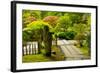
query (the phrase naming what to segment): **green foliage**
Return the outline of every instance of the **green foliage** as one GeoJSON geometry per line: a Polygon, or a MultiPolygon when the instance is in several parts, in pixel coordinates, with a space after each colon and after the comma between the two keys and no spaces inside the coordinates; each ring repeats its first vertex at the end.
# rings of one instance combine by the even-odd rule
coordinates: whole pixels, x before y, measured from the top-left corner
{"type": "Polygon", "coordinates": [[[83,45],[85,47],[91,48],[91,37],[90,33],[85,37],[85,41],[84,39],[82,43],[83,45]]]}
{"type": "Polygon", "coordinates": [[[41,11],[41,15],[42,19],[43,19],[48,16],[55,16],[59,17],[63,15],[65,13],[63,12],[50,11],[41,11]]]}
{"type": "Polygon", "coordinates": [[[74,24],[73,29],[75,32],[80,33],[85,33],[87,31],[87,27],[86,24],[74,24]]]}
{"type": "Polygon", "coordinates": [[[82,13],[70,13],[68,14],[72,22],[72,25],[75,24],[81,23],[82,18],[84,14],[82,13]]]}
{"type": "Polygon", "coordinates": [[[34,17],[38,19],[41,19],[41,11],[37,10],[23,10],[23,18],[26,18],[30,16],[34,17]]]}
{"type": "Polygon", "coordinates": [[[30,28],[32,30],[43,29],[45,25],[46,26],[49,26],[47,27],[52,28],[48,23],[41,21],[35,21],[27,25],[27,28],[30,28]]]}
{"type": "Polygon", "coordinates": [[[80,47],[80,49],[84,55],[90,58],[89,54],[90,54],[88,51],[88,47],[84,46],[82,47],[80,47]]]}
{"type": "Polygon", "coordinates": [[[35,21],[27,25],[27,27],[23,29],[23,41],[29,41],[37,39],[42,36],[40,35],[43,34],[43,30],[45,26],[49,27],[49,29],[53,28],[47,23],[42,21],[35,21]]]}
{"type": "Polygon", "coordinates": [[[87,47],[90,48],[91,48],[91,36],[92,35],[88,34],[86,39],[87,43],[87,47]]]}
{"type": "Polygon", "coordinates": [[[27,41],[31,38],[28,38],[31,36],[28,36],[28,32],[25,32],[24,30],[23,35],[23,41],[27,41]]]}
{"type": "Polygon", "coordinates": [[[66,32],[60,32],[57,34],[57,38],[58,37],[62,39],[70,40],[74,39],[74,38],[76,34],[74,31],[68,31],[66,32]]]}
{"type": "Polygon", "coordinates": [[[89,32],[87,29],[87,25],[85,24],[75,24],[72,28],[72,30],[76,32],[77,34],[75,37],[76,40],[84,40],[86,38],[87,34],[87,32],[89,32]]]}
{"type": "Polygon", "coordinates": [[[69,26],[70,26],[71,22],[69,18],[69,16],[62,16],[58,19],[58,23],[56,27],[56,31],[66,31],[69,26]]]}

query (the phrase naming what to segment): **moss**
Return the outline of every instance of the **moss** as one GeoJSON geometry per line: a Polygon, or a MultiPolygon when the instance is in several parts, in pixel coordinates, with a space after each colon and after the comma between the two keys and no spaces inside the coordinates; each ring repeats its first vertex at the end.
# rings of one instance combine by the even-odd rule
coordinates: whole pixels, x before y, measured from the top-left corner
{"type": "Polygon", "coordinates": [[[43,62],[52,61],[52,59],[43,55],[44,54],[38,54],[36,55],[27,55],[22,57],[22,62],[24,63],[37,62],[43,62]]]}
{"type": "Polygon", "coordinates": [[[54,60],[59,61],[63,61],[65,59],[64,55],[60,49],[60,48],[56,46],[52,46],[52,53],[54,54],[51,55],[54,60]]]}

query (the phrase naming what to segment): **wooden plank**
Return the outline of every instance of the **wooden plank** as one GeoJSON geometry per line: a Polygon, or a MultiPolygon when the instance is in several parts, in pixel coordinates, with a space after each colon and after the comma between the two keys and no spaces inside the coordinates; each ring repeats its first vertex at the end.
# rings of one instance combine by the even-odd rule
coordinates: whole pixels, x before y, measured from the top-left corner
{"type": "Polygon", "coordinates": [[[66,57],[72,57],[72,54],[67,50],[65,46],[60,46],[62,50],[66,57]]]}
{"type": "Polygon", "coordinates": [[[78,54],[84,54],[79,50],[80,49],[73,45],[70,47],[74,48],[75,52],[76,50],[78,54]]]}
{"type": "Polygon", "coordinates": [[[74,60],[77,59],[75,60],[79,59],[83,59],[84,57],[84,56],[80,50],[76,47],[73,45],[78,42],[74,40],[69,41],[71,40],[65,41],[67,40],[59,40],[58,43],[59,43],[58,46],[59,44],[63,52],[67,58],[67,59],[72,60],[70,59],[74,60]]]}
{"type": "Polygon", "coordinates": [[[67,45],[66,48],[67,49],[70,51],[73,56],[78,55],[78,53],[73,49],[75,48],[73,48],[69,45],[67,45]]]}

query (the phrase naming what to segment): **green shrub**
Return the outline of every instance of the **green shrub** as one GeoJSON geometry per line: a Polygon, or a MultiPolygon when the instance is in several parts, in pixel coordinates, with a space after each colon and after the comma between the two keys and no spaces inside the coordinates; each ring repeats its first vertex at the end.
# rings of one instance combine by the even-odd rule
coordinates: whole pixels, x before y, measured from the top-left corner
{"type": "Polygon", "coordinates": [[[57,36],[59,37],[57,38],[69,40],[75,39],[74,38],[76,34],[74,31],[69,31],[67,32],[59,32],[57,36]]]}

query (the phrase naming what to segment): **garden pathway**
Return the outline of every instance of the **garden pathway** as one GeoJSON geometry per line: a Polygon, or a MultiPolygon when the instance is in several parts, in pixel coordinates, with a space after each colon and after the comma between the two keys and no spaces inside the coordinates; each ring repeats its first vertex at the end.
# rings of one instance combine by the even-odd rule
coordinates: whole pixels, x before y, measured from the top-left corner
{"type": "Polygon", "coordinates": [[[80,49],[73,45],[76,43],[79,43],[77,41],[73,40],[59,40],[57,41],[58,45],[58,47],[59,45],[62,51],[65,55],[66,60],[75,60],[79,59],[77,60],[86,59],[86,58],[83,54],[80,50],[78,50],[80,49]]]}

